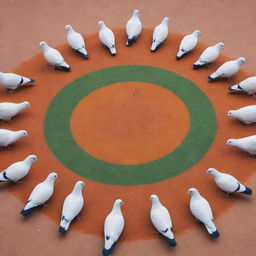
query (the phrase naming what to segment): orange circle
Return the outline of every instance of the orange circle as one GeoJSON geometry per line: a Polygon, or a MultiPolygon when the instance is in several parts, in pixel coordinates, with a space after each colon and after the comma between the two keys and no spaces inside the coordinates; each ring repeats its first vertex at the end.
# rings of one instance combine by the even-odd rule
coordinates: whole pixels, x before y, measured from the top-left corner
{"type": "MultiPolygon", "coordinates": [[[[30,102],[32,107],[22,112],[10,122],[3,124],[2,128],[11,130],[26,129],[30,136],[20,140],[13,144],[10,150],[1,150],[0,168],[3,170],[15,161],[21,160],[30,154],[36,154],[40,160],[33,165],[29,174],[22,183],[8,186],[8,190],[25,203],[34,186],[43,180],[49,172],[55,171],[59,174],[53,196],[46,207],[40,209],[38,213],[48,215],[56,224],[56,230],[59,222],[64,199],[71,191],[75,182],[79,179],[85,181],[86,185],[84,193],[85,205],[81,220],[73,223],[69,229],[101,237],[105,218],[110,211],[115,199],[120,198],[124,201],[123,210],[125,221],[125,229],[120,241],[130,241],[150,239],[156,239],[149,216],[151,204],[149,198],[152,193],[157,194],[163,204],[170,210],[176,236],[198,226],[189,212],[189,197],[186,190],[191,187],[197,187],[203,196],[210,202],[215,219],[220,217],[236,203],[242,200],[238,197],[225,197],[222,191],[217,188],[212,178],[204,174],[208,167],[212,167],[231,174],[243,183],[255,172],[256,166],[255,159],[244,154],[238,150],[224,145],[226,139],[245,137],[255,133],[255,126],[246,126],[239,122],[226,117],[227,111],[249,105],[255,104],[255,98],[240,94],[229,94],[227,88],[232,84],[238,83],[250,75],[241,69],[233,78],[232,82],[220,80],[212,84],[207,82],[208,75],[214,72],[221,64],[230,59],[221,55],[213,65],[205,69],[193,70],[192,65],[207,46],[200,42],[190,54],[180,61],[176,61],[175,57],[180,43],[184,35],[170,33],[167,42],[155,53],[151,53],[149,49],[153,31],[145,28],[137,43],[130,47],[125,46],[126,37],[122,29],[115,30],[118,53],[115,57],[110,56],[98,40],[98,34],[87,35],[87,47],[92,54],[88,62],[73,53],[67,44],[57,47],[68,61],[72,68],[72,73],[53,71],[45,61],[41,53],[34,56],[12,71],[36,79],[35,86],[25,86],[21,89],[11,94],[0,88],[0,94],[2,101],[19,102],[26,100],[30,102]],[[218,127],[215,139],[207,154],[197,163],[184,173],[173,178],[152,184],[135,186],[112,186],[86,179],[72,172],[56,159],[47,144],[44,137],[44,120],[48,106],[54,98],[65,86],[81,76],[99,69],[118,65],[149,65],[166,69],[181,75],[194,83],[207,95],[214,106],[218,122],[218,127]]],[[[62,109],[58,115],[62,118],[62,109]]],[[[194,149],[189,147],[188,153],[194,149]]]]}
{"type": "Polygon", "coordinates": [[[189,128],[189,115],[185,105],[178,97],[169,90],[153,84],[140,82],[123,82],[106,86],[96,90],[84,98],[77,106],[72,114],[71,125],[72,134],[77,143],[89,154],[98,159],[108,162],[118,164],[139,164],[144,163],[158,159],[168,154],[176,148],[184,139],[189,128]]]}

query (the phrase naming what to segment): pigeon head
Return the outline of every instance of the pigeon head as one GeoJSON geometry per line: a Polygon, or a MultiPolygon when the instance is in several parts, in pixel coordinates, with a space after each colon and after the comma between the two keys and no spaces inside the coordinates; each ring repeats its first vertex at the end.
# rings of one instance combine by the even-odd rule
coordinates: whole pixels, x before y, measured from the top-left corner
{"type": "Polygon", "coordinates": [[[65,28],[67,31],[73,30],[72,26],[70,25],[66,25],[65,28]]]}
{"type": "Polygon", "coordinates": [[[27,101],[25,101],[21,103],[23,106],[27,108],[30,107],[30,103],[27,101]]]}
{"type": "Polygon", "coordinates": [[[134,17],[135,16],[139,16],[139,10],[135,9],[133,12],[134,17]]]}
{"type": "Polygon", "coordinates": [[[230,110],[230,112],[229,110],[227,116],[235,116],[234,113],[235,115],[235,111],[234,110],[230,110]]]}
{"type": "Polygon", "coordinates": [[[217,43],[216,45],[220,51],[221,50],[224,49],[224,43],[222,42],[217,43]]]}
{"type": "Polygon", "coordinates": [[[47,178],[48,179],[53,180],[57,179],[58,176],[57,173],[53,172],[49,174],[47,178]]]}
{"type": "Polygon", "coordinates": [[[159,201],[159,199],[157,195],[154,194],[150,196],[150,199],[153,203],[155,201],[159,201]]]}
{"type": "Polygon", "coordinates": [[[226,145],[234,145],[236,140],[237,139],[229,139],[228,141],[227,139],[226,145]]]}
{"type": "Polygon", "coordinates": [[[196,30],[192,33],[197,37],[200,37],[201,35],[201,31],[200,30],[196,30]]]}
{"type": "Polygon", "coordinates": [[[30,155],[24,160],[30,160],[28,161],[33,162],[37,161],[37,156],[35,155],[30,155]]]}
{"type": "Polygon", "coordinates": [[[42,41],[39,43],[39,45],[42,49],[43,48],[47,46],[48,46],[46,42],[42,41]]]}
{"type": "Polygon", "coordinates": [[[100,28],[104,26],[105,25],[103,21],[99,21],[98,24],[100,28]]]}
{"type": "Polygon", "coordinates": [[[28,134],[26,130],[21,130],[19,131],[18,131],[21,136],[24,137],[28,136],[28,134]]]}
{"type": "Polygon", "coordinates": [[[116,206],[121,206],[123,203],[124,202],[120,199],[117,199],[114,204],[116,206]]]}
{"type": "Polygon", "coordinates": [[[210,168],[205,172],[210,174],[214,174],[218,171],[214,168],[210,168]]]}
{"type": "Polygon", "coordinates": [[[77,189],[81,191],[85,185],[86,184],[82,181],[78,181],[75,185],[75,189],[77,189]]]}
{"type": "Polygon", "coordinates": [[[237,60],[239,64],[239,65],[243,65],[245,62],[245,58],[243,57],[238,58],[237,60]]]}
{"type": "Polygon", "coordinates": [[[165,17],[162,21],[163,24],[169,24],[167,23],[171,20],[170,19],[169,17],[165,17]]]}
{"type": "Polygon", "coordinates": [[[190,188],[187,192],[189,194],[193,195],[198,193],[198,190],[194,188],[190,188]]]}

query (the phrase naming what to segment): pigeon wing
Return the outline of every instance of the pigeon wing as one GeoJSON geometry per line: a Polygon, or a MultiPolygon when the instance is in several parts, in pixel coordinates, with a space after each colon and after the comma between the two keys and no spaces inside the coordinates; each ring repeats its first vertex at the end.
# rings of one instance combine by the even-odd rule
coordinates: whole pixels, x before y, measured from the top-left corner
{"type": "Polygon", "coordinates": [[[85,45],[83,37],[78,33],[74,31],[71,32],[73,33],[68,34],[67,39],[68,43],[73,49],[78,50],[82,48],[85,48],[85,45]]]}
{"type": "Polygon", "coordinates": [[[109,48],[111,48],[114,44],[115,46],[115,40],[113,32],[108,28],[104,28],[102,29],[101,29],[99,33],[99,37],[102,43],[105,45],[109,48]]]}
{"type": "Polygon", "coordinates": [[[130,40],[131,39],[134,37],[139,37],[137,36],[141,33],[142,29],[142,25],[139,19],[137,18],[132,17],[127,23],[126,26],[126,32],[130,40]]]}
{"type": "Polygon", "coordinates": [[[117,241],[123,230],[124,226],[124,219],[122,215],[123,214],[115,214],[112,212],[106,217],[104,225],[105,242],[105,246],[107,250],[108,249],[117,241]]]}
{"type": "Polygon", "coordinates": [[[172,239],[174,238],[172,231],[172,223],[170,215],[167,209],[163,206],[162,206],[155,209],[152,209],[150,213],[151,220],[156,229],[163,235],[168,237],[172,239]]]}
{"type": "Polygon", "coordinates": [[[64,58],[62,56],[59,51],[53,48],[49,48],[45,53],[45,57],[50,64],[55,65],[59,65],[63,63],[64,62],[64,58]]]}

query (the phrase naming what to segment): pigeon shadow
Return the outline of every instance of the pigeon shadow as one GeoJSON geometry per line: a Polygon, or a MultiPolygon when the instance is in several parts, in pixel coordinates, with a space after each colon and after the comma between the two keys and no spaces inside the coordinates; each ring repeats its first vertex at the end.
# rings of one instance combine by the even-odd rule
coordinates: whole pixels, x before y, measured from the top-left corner
{"type": "Polygon", "coordinates": [[[2,190],[6,190],[11,189],[17,185],[17,184],[10,181],[6,181],[4,182],[0,182],[0,192],[2,190]]]}

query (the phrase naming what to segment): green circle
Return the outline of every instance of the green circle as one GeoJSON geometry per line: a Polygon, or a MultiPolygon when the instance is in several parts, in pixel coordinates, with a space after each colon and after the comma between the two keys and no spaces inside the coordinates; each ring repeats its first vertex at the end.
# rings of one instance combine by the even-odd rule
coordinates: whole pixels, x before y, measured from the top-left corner
{"type": "Polygon", "coordinates": [[[201,159],[209,149],[214,139],[216,130],[216,118],[214,110],[206,95],[195,85],[190,81],[175,73],[167,70],[150,66],[134,65],[110,67],[89,73],[79,78],[68,85],[55,97],[49,106],[45,117],[44,130],[46,140],[52,152],[67,168],[84,177],[92,180],[108,184],[119,185],[136,185],[147,184],[161,181],[175,176],[187,170],[201,159]],[[143,164],[131,165],[113,164],[102,161],[91,156],[80,148],[73,138],[70,128],[71,115],[77,104],[87,95],[94,90],[110,84],[131,81],[146,82],[158,85],[170,90],[183,100],[189,112],[190,118],[190,128],[185,138],[179,146],[169,154],[157,160],[143,164]]]}

